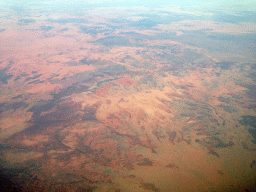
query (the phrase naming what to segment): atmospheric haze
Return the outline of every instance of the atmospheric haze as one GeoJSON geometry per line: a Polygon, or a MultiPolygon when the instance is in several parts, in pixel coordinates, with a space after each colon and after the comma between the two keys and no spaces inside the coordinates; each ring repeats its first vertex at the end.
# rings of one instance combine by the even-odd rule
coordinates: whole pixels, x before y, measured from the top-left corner
{"type": "Polygon", "coordinates": [[[205,1],[201,0],[193,1],[183,0],[170,2],[162,0],[155,1],[125,0],[121,1],[101,0],[44,1],[26,0],[0,0],[0,183],[1,191],[44,191],[125,192],[199,192],[203,191],[244,192],[256,192],[256,20],[256,2],[251,0],[243,1],[205,1]]]}

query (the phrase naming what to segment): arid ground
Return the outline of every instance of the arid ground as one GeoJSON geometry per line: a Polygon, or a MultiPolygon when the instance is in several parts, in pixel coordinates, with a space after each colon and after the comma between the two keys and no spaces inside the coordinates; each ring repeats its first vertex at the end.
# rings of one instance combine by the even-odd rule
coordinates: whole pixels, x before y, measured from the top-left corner
{"type": "MultiPolygon", "coordinates": [[[[256,41],[256,22],[247,22],[242,19],[237,22],[206,20],[200,15],[189,13],[174,13],[164,9],[148,10],[144,8],[121,8],[99,8],[84,10],[83,14],[71,12],[36,12],[16,13],[12,10],[2,10],[0,20],[0,170],[1,187],[5,190],[22,191],[59,191],[132,192],[165,192],[236,191],[240,192],[256,190],[256,41]]],[[[205,13],[204,18],[212,18],[205,13]]]]}

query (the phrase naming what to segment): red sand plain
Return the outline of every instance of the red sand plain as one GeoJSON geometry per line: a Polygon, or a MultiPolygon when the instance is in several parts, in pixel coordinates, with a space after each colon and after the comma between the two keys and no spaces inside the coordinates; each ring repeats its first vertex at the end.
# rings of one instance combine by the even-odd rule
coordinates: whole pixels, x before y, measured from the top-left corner
{"type": "MultiPolygon", "coordinates": [[[[246,74],[240,75],[239,63],[226,71],[213,65],[220,59],[208,55],[207,51],[178,42],[165,40],[145,40],[142,47],[122,46],[109,46],[92,42],[108,36],[104,33],[90,34],[83,33],[77,25],[50,23],[54,28],[48,32],[39,29],[45,22],[38,19],[36,23],[12,27],[1,33],[0,61],[1,69],[8,69],[7,73],[12,76],[6,84],[1,83],[0,92],[1,103],[0,120],[2,154],[1,158],[9,167],[27,170],[11,178],[25,191],[240,191],[253,189],[256,180],[254,162],[256,146],[251,142],[252,138],[247,129],[238,122],[243,115],[256,115],[255,111],[245,103],[255,104],[255,100],[251,99],[245,91],[249,90],[233,81],[240,81],[253,83],[247,75],[252,68],[247,63],[246,74]],[[194,56],[197,63],[192,66],[186,65],[190,62],[181,59],[194,56]],[[152,48],[152,46],[176,46],[174,50],[152,48]],[[160,55],[167,52],[173,60],[160,58],[160,55]],[[200,67],[200,60],[210,63],[207,67],[200,67]],[[193,54],[187,56],[186,49],[190,50],[193,54]],[[68,27],[67,31],[59,32],[63,27],[68,27]]],[[[100,17],[86,24],[88,28],[98,24],[103,29],[109,28],[99,23],[109,21],[100,17]]],[[[157,32],[148,30],[139,30],[141,34],[153,35],[157,32]]],[[[220,32],[224,27],[215,26],[220,32]]],[[[201,29],[210,26],[203,23],[201,29]]],[[[129,42],[134,43],[133,38],[129,38],[129,42]]],[[[164,29],[171,26],[158,26],[164,29]]],[[[174,25],[181,29],[180,23],[174,25]]],[[[91,20],[89,15],[86,19],[91,20]]]]}

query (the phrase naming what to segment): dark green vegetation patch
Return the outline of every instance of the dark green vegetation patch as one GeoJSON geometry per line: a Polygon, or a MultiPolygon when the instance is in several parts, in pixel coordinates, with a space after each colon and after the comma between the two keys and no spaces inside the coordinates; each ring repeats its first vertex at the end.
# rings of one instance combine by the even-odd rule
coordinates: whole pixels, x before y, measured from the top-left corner
{"type": "Polygon", "coordinates": [[[119,36],[110,36],[102,38],[101,38],[96,41],[96,43],[99,43],[106,46],[129,46],[132,44],[129,41],[129,39],[125,37],[119,36]]]}
{"type": "Polygon", "coordinates": [[[242,116],[243,119],[239,121],[240,123],[241,124],[246,126],[250,126],[249,130],[248,130],[252,135],[254,139],[254,140],[251,141],[256,144],[256,116],[253,116],[249,115],[247,116],[242,116]]]}
{"type": "Polygon", "coordinates": [[[49,31],[54,28],[51,26],[40,26],[41,30],[45,31],[49,31]]]}
{"type": "Polygon", "coordinates": [[[6,73],[7,69],[8,68],[4,68],[6,69],[0,70],[0,82],[3,84],[8,84],[8,80],[14,75],[10,75],[6,73]]]}
{"type": "Polygon", "coordinates": [[[26,25],[31,23],[35,23],[37,21],[33,19],[21,19],[18,21],[18,25],[26,25]]]}

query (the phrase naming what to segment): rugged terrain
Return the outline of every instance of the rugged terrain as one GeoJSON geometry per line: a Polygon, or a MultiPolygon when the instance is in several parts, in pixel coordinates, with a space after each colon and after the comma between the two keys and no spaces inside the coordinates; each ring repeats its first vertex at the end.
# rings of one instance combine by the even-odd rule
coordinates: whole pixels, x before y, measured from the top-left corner
{"type": "Polygon", "coordinates": [[[118,20],[111,15],[104,16],[89,12],[86,16],[74,16],[66,14],[24,17],[6,14],[2,19],[0,55],[0,122],[1,174],[2,184],[5,189],[11,188],[22,191],[181,191],[247,191],[255,189],[256,177],[256,138],[255,129],[256,115],[255,108],[256,104],[255,59],[252,53],[247,51],[238,53],[240,44],[232,50],[233,42],[220,41],[223,34],[229,35],[234,33],[232,25],[240,36],[249,33],[243,23],[222,25],[217,23],[208,26],[201,20],[202,27],[197,23],[188,20],[169,24],[157,24],[148,19],[137,19],[125,20],[120,12],[122,20],[118,20]],[[196,30],[201,31],[203,40],[216,49],[204,46],[199,42],[192,45],[199,37],[194,34],[196,30]],[[232,48],[224,50],[217,50],[217,46],[232,48]],[[185,40],[189,35],[191,40],[185,40]]]}

